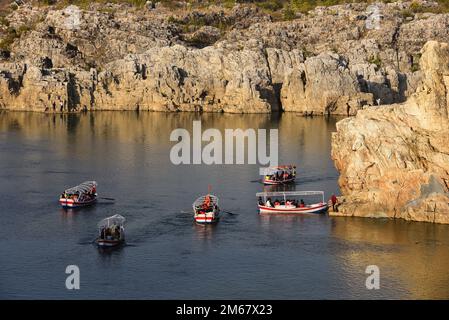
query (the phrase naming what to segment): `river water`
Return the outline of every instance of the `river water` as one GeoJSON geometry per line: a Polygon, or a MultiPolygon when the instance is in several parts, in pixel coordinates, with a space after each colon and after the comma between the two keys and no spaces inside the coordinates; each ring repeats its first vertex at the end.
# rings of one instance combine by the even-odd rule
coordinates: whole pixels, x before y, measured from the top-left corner
{"type": "Polygon", "coordinates": [[[170,160],[170,150],[175,143],[169,140],[172,130],[178,128],[191,130],[193,120],[201,120],[203,129],[279,128],[279,163],[295,163],[298,167],[297,190],[324,190],[327,198],[334,192],[338,194],[337,173],[330,158],[330,138],[337,119],[320,117],[304,118],[293,114],[271,115],[249,115],[128,112],[106,112],[75,115],[49,115],[34,113],[2,112],[0,116],[0,299],[56,299],[60,298],[81,299],[131,298],[140,299],[364,299],[449,298],[449,226],[381,219],[335,218],[327,216],[260,216],[257,212],[255,193],[263,190],[263,186],[255,181],[258,177],[258,165],[173,165],[170,160]],[[96,206],[74,211],[65,211],[58,206],[57,197],[66,188],[91,179],[97,180],[99,195],[116,201],[100,200],[96,206]],[[115,250],[101,251],[91,243],[97,234],[97,221],[117,213],[126,216],[127,245],[115,250]],[[222,209],[235,214],[224,214],[216,226],[197,226],[192,221],[191,204],[195,198],[207,192],[208,184],[219,198],[222,209]],[[80,270],[80,290],[67,290],[65,286],[67,265],[77,265],[80,270]],[[365,285],[368,265],[377,265],[380,271],[380,290],[368,290],[365,285]]]}

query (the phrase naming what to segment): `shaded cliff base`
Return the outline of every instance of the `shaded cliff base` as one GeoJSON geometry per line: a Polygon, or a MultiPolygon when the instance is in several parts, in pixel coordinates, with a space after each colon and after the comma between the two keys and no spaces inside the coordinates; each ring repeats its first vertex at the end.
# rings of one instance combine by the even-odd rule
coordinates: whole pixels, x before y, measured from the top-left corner
{"type": "Polygon", "coordinates": [[[442,223],[449,223],[449,105],[447,93],[449,89],[449,44],[430,41],[423,47],[420,62],[424,75],[423,85],[403,104],[360,110],[356,117],[345,119],[337,123],[337,132],[332,135],[332,157],[340,174],[339,183],[342,194],[338,213],[330,213],[333,215],[398,218],[409,220],[442,223]]]}

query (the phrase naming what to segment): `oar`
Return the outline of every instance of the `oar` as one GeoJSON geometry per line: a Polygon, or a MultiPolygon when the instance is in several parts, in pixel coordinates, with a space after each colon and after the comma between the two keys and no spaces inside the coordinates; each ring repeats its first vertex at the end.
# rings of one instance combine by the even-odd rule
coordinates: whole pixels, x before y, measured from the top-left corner
{"type": "Polygon", "coordinates": [[[115,199],[114,198],[102,197],[98,197],[101,199],[113,201],[115,201],[115,199]]]}
{"type": "Polygon", "coordinates": [[[227,213],[231,215],[237,215],[239,214],[227,211],[221,210],[222,212],[227,213]]]}

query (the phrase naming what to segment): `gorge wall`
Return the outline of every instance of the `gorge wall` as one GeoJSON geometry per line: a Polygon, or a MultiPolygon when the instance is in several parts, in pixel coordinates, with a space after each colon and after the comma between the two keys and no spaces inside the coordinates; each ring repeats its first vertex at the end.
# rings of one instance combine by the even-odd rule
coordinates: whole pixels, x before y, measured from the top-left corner
{"type": "Polygon", "coordinates": [[[342,194],[338,211],[330,214],[352,216],[402,218],[408,220],[443,223],[449,223],[449,50],[449,44],[430,41],[423,47],[420,63],[423,74],[423,83],[405,103],[383,107],[370,107],[358,112],[355,117],[347,118],[337,123],[337,132],[332,135],[332,157],[340,174],[339,183],[342,194]]]}
{"type": "MultiPolygon", "coordinates": [[[[354,114],[365,105],[386,104],[404,101],[422,82],[422,71],[418,69],[419,50],[427,40],[449,41],[449,14],[422,12],[407,16],[402,13],[410,8],[412,2],[379,3],[375,13],[367,4],[359,3],[316,8],[306,14],[297,13],[294,20],[282,21],[252,5],[237,4],[231,8],[215,6],[193,9],[187,6],[175,9],[159,4],[138,8],[125,4],[92,3],[86,8],[60,5],[58,0],[48,7],[37,1],[20,0],[16,9],[0,20],[0,108],[52,112],[78,112],[84,110],[123,110],[200,111],[250,113],[263,113],[281,110],[318,114],[354,114]]],[[[422,8],[432,8],[436,3],[428,1],[420,1],[422,8]]]]}

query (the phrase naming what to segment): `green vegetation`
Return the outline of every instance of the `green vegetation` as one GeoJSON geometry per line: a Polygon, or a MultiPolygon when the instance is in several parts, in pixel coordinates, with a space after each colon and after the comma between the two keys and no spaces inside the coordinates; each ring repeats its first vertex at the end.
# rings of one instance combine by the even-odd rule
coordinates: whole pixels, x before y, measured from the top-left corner
{"type": "Polygon", "coordinates": [[[11,47],[11,46],[16,39],[20,38],[22,34],[31,30],[31,26],[23,25],[16,29],[9,26],[7,30],[6,34],[3,38],[0,43],[0,48],[1,50],[10,51],[11,47]]]}
{"type": "Polygon", "coordinates": [[[289,6],[285,8],[283,16],[284,20],[288,21],[291,20],[295,19],[296,15],[294,10],[289,6]]]}
{"type": "MultiPolygon", "coordinates": [[[[103,4],[110,3],[115,3],[117,4],[122,3],[126,3],[136,7],[143,7],[147,0],[63,0],[59,1],[53,0],[37,0],[42,5],[48,5],[46,6],[54,5],[58,8],[63,8],[69,5],[75,5],[84,10],[88,9],[90,4],[95,3],[103,4]]],[[[168,2],[172,2],[174,1],[162,0],[163,3],[168,2]]]]}
{"type": "Polygon", "coordinates": [[[412,56],[411,62],[412,62],[411,66],[411,70],[412,72],[416,72],[416,71],[420,70],[420,68],[419,61],[421,57],[421,53],[419,53],[412,56]]]}
{"type": "Polygon", "coordinates": [[[284,6],[284,2],[286,1],[278,0],[268,0],[264,1],[256,2],[256,5],[261,8],[271,12],[277,11],[283,8],[284,6]]]}
{"type": "Polygon", "coordinates": [[[0,25],[2,26],[9,27],[10,23],[9,20],[5,19],[7,18],[3,16],[0,16],[0,25]]]}
{"type": "Polygon", "coordinates": [[[382,66],[382,62],[378,55],[374,56],[371,56],[368,60],[369,63],[374,64],[379,68],[382,66]]]}

